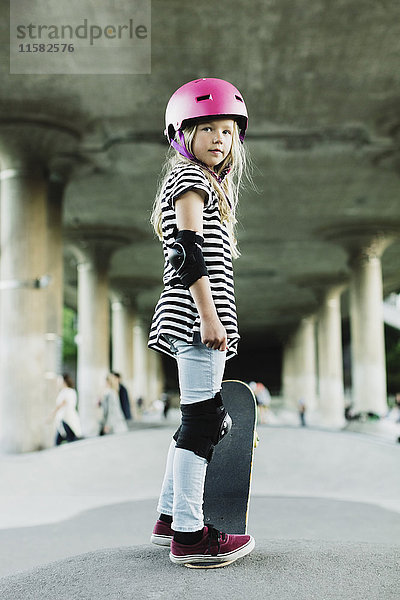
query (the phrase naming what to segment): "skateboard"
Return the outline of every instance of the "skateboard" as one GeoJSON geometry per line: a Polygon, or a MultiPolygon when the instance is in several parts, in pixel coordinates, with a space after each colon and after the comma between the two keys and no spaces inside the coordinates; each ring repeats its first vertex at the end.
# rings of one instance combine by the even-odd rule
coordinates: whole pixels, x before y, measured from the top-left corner
{"type": "Polygon", "coordinates": [[[240,381],[229,380],[223,382],[221,393],[224,405],[231,417],[233,424],[230,433],[215,447],[213,457],[207,469],[204,498],[204,509],[205,525],[210,524],[221,531],[237,534],[246,534],[254,447],[255,443],[255,431],[257,411],[255,397],[248,385],[240,381]]]}
{"type": "MultiPolygon", "coordinates": [[[[248,385],[240,381],[230,380],[223,382],[221,392],[224,405],[231,417],[233,422],[231,431],[214,449],[214,455],[207,469],[204,496],[204,525],[212,525],[217,529],[224,532],[235,534],[245,534],[247,529],[248,511],[254,448],[257,437],[255,431],[257,411],[255,397],[248,385]]],[[[191,568],[214,568],[229,565],[232,561],[227,561],[219,564],[209,565],[205,562],[184,565],[191,568]]]]}

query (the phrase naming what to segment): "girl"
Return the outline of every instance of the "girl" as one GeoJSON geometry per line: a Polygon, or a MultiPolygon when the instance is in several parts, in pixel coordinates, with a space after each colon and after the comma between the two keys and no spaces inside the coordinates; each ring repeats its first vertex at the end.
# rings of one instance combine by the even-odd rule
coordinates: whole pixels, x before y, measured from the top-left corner
{"type": "Polygon", "coordinates": [[[178,89],[169,100],[166,111],[166,134],[172,148],[155,202],[152,217],[153,226],[163,244],[164,258],[164,289],[155,310],[150,333],[149,347],[176,357],[178,367],[182,422],[170,446],[162,489],[158,505],[159,516],[151,538],[152,543],[171,546],[170,558],[174,563],[219,566],[248,554],[254,547],[254,539],[248,535],[227,535],[204,525],[202,508],[206,468],[212,457],[213,447],[229,432],[231,421],[223,405],[220,392],[226,359],[236,355],[238,338],[233,282],[232,258],[239,255],[234,234],[235,216],[239,184],[245,163],[243,142],[247,126],[247,110],[240,91],[224,80],[207,78],[189,82],[178,89]]]}

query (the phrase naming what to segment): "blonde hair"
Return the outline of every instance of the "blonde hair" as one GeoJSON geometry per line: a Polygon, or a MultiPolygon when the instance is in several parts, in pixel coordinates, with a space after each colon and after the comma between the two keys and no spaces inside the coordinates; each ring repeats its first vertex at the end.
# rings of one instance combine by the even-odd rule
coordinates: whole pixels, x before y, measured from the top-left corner
{"type": "MultiPolygon", "coordinates": [[[[236,230],[236,212],[239,196],[239,192],[243,175],[250,181],[249,166],[249,160],[245,146],[240,142],[238,124],[234,121],[231,149],[227,156],[214,172],[218,177],[227,167],[231,168],[220,184],[217,179],[206,166],[199,163],[195,163],[182,155],[171,147],[168,150],[161,174],[157,192],[152,211],[151,222],[156,233],[160,240],[163,240],[162,227],[162,217],[161,204],[164,186],[172,170],[178,165],[197,164],[202,170],[212,185],[217,195],[221,222],[225,222],[229,235],[232,258],[238,258],[240,253],[237,247],[236,230]]],[[[199,124],[195,124],[182,130],[187,150],[192,153],[192,143],[199,124]]]]}

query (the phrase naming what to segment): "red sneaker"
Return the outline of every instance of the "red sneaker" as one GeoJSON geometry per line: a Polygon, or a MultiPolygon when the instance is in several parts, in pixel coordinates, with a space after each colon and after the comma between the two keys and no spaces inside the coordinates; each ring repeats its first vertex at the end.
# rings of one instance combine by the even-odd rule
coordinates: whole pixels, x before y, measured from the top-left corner
{"type": "Polygon", "coordinates": [[[151,538],[151,542],[158,545],[166,546],[170,546],[171,542],[173,538],[174,532],[169,524],[157,519],[151,538]]]}
{"type": "Polygon", "coordinates": [[[249,535],[237,535],[227,534],[220,532],[212,526],[206,526],[203,530],[203,538],[199,543],[192,545],[186,545],[180,544],[172,540],[171,545],[170,560],[175,563],[195,568],[214,568],[224,566],[233,562],[251,552],[255,546],[255,541],[253,537],[249,535]]]}

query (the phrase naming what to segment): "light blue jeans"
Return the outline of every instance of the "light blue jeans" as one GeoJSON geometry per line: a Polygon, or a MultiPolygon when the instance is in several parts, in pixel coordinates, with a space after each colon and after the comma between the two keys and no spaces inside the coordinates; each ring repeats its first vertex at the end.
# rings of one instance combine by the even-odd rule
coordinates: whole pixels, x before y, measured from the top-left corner
{"type": "MultiPolygon", "coordinates": [[[[203,506],[204,485],[207,466],[207,460],[186,449],[176,448],[174,439],[170,445],[162,488],[157,508],[159,512],[173,517],[172,530],[186,532],[193,532],[202,529],[204,525],[203,506]]],[[[207,348],[200,340],[200,336],[196,336],[193,345],[171,336],[166,337],[177,361],[180,391],[181,404],[188,404],[202,401],[212,398],[221,388],[226,358],[226,353],[207,348]]]]}

